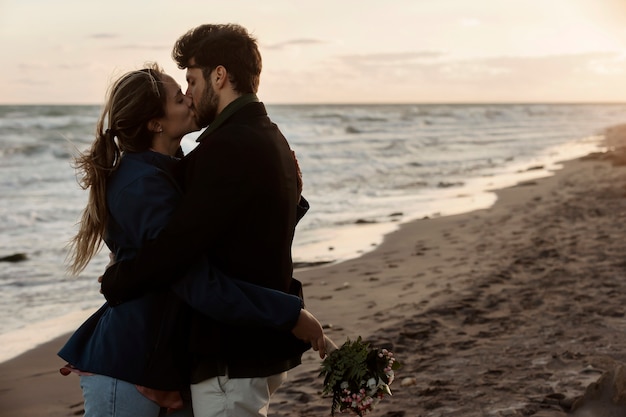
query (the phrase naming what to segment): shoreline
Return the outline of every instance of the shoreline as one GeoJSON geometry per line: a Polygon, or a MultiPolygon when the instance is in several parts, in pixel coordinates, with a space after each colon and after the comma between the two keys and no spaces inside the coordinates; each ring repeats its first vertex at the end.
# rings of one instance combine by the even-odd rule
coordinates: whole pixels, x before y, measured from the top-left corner
{"type": "MultiPolygon", "coordinates": [[[[534,281],[531,270],[523,282],[509,283],[511,271],[556,259],[553,251],[541,247],[552,243],[548,233],[542,243],[529,235],[534,231],[549,227],[549,223],[532,223],[533,210],[548,210],[561,204],[560,189],[584,194],[591,185],[608,190],[621,184],[616,178],[624,169],[609,164],[620,155],[611,151],[568,161],[552,175],[496,191],[498,198],[494,206],[461,214],[412,221],[398,225],[398,229],[386,235],[381,244],[358,257],[322,266],[296,270],[294,275],[303,282],[307,306],[327,328],[328,335],[338,344],[361,335],[377,345],[390,345],[404,366],[392,388],[394,396],[381,402],[375,413],[401,416],[407,410],[447,410],[449,416],[484,417],[486,410],[508,409],[513,416],[529,402],[528,383],[522,384],[519,361],[508,362],[496,355],[507,354],[528,362],[530,384],[552,386],[552,392],[535,392],[535,402],[551,393],[570,397],[581,394],[586,386],[598,377],[609,362],[591,361],[591,350],[573,352],[570,359],[562,351],[576,347],[565,339],[558,345],[559,332],[569,333],[546,321],[540,328],[550,341],[547,345],[532,345],[537,352],[524,352],[523,344],[531,344],[532,337],[511,339],[519,329],[505,321],[507,297],[499,295],[517,289],[510,298],[527,304],[507,313],[511,316],[522,312],[532,318],[534,304],[550,304],[542,299],[554,294],[524,288],[534,281]],[[480,368],[469,354],[478,348],[494,362],[480,368]],[[470,401],[468,374],[482,383],[472,395],[482,394],[470,401]],[[511,333],[497,334],[497,326],[512,326],[511,333]],[[583,373],[584,367],[593,363],[597,372],[583,373]],[[500,383],[491,392],[490,374],[500,383]],[[404,378],[414,378],[414,383],[404,386],[404,378]],[[556,381],[543,369],[549,365],[556,381]],[[539,253],[520,256],[534,248],[539,253]],[[471,409],[472,404],[484,407],[479,411],[471,409]],[[465,382],[455,386],[456,377],[465,382]]],[[[0,364],[0,406],[11,416],[65,416],[80,411],[82,400],[77,378],[60,376],[57,369],[64,364],[55,354],[69,336],[65,334],[0,364]]],[[[272,417],[327,415],[330,409],[329,399],[320,399],[321,381],[316,377],[320,360],[308,351],[302,365],[290,373],[290,380],[279,390],[270,410],[272,417]]],[[[607,129],[607,147],[613,149],[623,143],[624,128],[607,129]]],[[[582,305],[588,309],[594,302],[607,309],[607,301],[594,299],[582,305]]],[[[587,246],[586,240],[596,244],[590,233],[576,237],[587,246]]],[[[550,266],[555,281],[559,270],[568,270],[568,266],[550,266]]],[[[618,309],[612,308],[615,320],[608,316],[611,324],[620,317],[618,309]]],[[[622,340],[613,340],[613,347],[626,347],[622,340]]],[[[604,346],[602,355],[611,356],[610,347],[604,346]]],[[[552,219],[556,216],[547,211],[542,219],[552,219]]],[[[558,412],[556,405],[545,403],[546,407],[558,412]]],[[[574,339],[584,344],[584,334],[574,339]]],[[[570,287],[556,287],[565,292],[570,287]]]]}
{"type": "MultiPolygon", "coordinates": [[[[498,197],[494,197],[490,205],[479,204],[473,209],[459,213],[449,214],[434,213],[430,216],[414,217],[407,221],[401,220],[384,223],[357,223],[345,226],[339,235],[319,243],[312,253],[316,254],[323,253],[321,247],[326,247],[326,252],[334,255],[334,257],[327,257],[314,255],[302,258],[311,260],[294,261],[294,274],[321,267],[329,267],[359,258],[368,253],[377,249],[389,235],[397,232],[406,225],[416,221],[466,214],[477,210],[488,209],[496,202],[498,197]]],[[[92,308],[73,311],[53,318],[36,322],[0,335],[0,345],[4,348],[0,354],[0,364],[12,359],[58,337],[72,332],[100,307],[99,303],[92,308]]],[[[525,181],[538,180],[555,175],[561,168],[554,171],[534,172],[531,168],[526,172],[525,181]]],[[[496,196],[498,189],[483,192],[485,194],[496,196]]],[[[459,199],[465,198],[461,195],[459,199]]]]}
{"type": "MultiPolygon", "coordinates": [[[[626,402],[610,400],[624,398],[620,367],[626,360],[625,297],[618,296],[626,269],[619,255],[626,248],[621,241],[626,210],[626,125],[607,129],[607,152],[597,152],[563,163],[563,168],[552,176],[497,190],[498,200],[491,208],[437,219],[415,221],[393,233],[374,252],[336,266],[309,271],[300,276],[309,295],[309,308],[325,323],[334,323],[327,333],[338,344],[361,335],[374,344],[391,348],[404,366],[396,375],[398,382],[392,385],[393,397],[382,402],[375,411],[380,415],[404,416],[409,409],[431,416],[483,417],[488,415],[521,417],[529,415],[563,417],[575,409],[583,415],[626,415],[626,402]],[[326,288],[318,282],[331,276],[350,277],[342,285],[326,288]],[[353,300],[353,304],[331,303],[334,297],[353,300]]],[[[296,409],[301,417],[318,415],[329,410],[329,399],[320,399],[321,381],[316,378],[320,360],[309,353],[304,364],[293,373],[291,385],[280,392],[274,416],[290,416],[296,409]],[[293,401],[297,397],[308,399],[304,404],[293,401]]]]}
{"type": "MultiPolygon", "coordinates": [[[[473,192],[467,193],[465,189],[447,189],[448,194],[435,201],[446,206],[447,210],[442,210],[439,206],[433,207],[431,203],[426,204],[426,208],[417,213],[391,212],[388,216],[389,221],[370,221],[363,218],[352,223],[314,232],[314,242],[307,245],[294,247],[294,274],[314,268],[333,266],[348,261],[356,259],[378,248],[389,234],[393,234],[406,225],[419,220],[452,216],[490,208],[497,202],[497,189],[513,186],[519,182],[537,180],[552,176],[562,168],[561,162],[552,162],[539,166],[524,164],[526,168],[497,177],[485,177],[472,180],[483,183],[473,188],[473,192]]],[[[0,364],[68,332],[72,332],[88,317],[100,307],[102,301],[96,301],[93,307],[74,311],[37,322],[0,334],[0,364]]],[[[603,146],[599,141],[592,146],[599,149],[603,146]]]]}
{"type": "MultiPolygon", "coordinates": [[[[430,187],[402,191],[395,197],[384,197],[386,202],[378,207],[366,198],[363,206],[351,206],[350,213],[328,216],[333,210],[317,219],[316,213],[324,213],[324,199],[311,194],[312,210],[299,227],[294,240],[293,259],[299,269],[330,265],[361,256],[379,245],[384,235],[396,229],[399,225],[424,217],[436,217],[471,211],[490,206],[495,200],[494,194],[485,190],[505,187],[519,182],[526,176],[547,176],[552,174],[546,171],[557,161],[567,159],[562,157],[597,149],[598,130],[586,131],[586,135],[562,144],[556,149],[548,148],[529,159],[524,157],[512,158],[495,170],[473,179],[445,182],[441,188],[430,187]]],[[[55,317],[61,322],[66,314],[78,308],[97,309],[104,300],[97,291],[96,279],[108,261],[104,252],[94,259],[76,283],[69,281],[59,255],[50,256],[58,252],[64,238],[45,250],[45,260],[38,252],[42,246],[29,239],[20,242],[19,248],[5,245],[3,252],[10,254],[18,250],[27,254],[30,262],[8,265],[2,282],[8,282],[3,323],[0,332],[0,360],[8,359],[18,351],[24,351],[48,340],[37,329],[37,324],[55,317]],[[31,333],[32,342],[19,347],[11,334],[15,331],[25,335],[30,328],[34,329],[31,333]],[[66,303],[64,293],[80,293],[80,303],[66,303]],[[42,296],[43,287],[37,285],[53,285],[49,296],[42,296]],[[16,346],[7,349],[8,344],[16,346]],[[32,277],[33,285],[28,282],[32,277]]],[[[70,224],[62,227],[62,234],[69,238],[70,224]]],[[[431,186],[439,179],[434,174],[431,186]]],[[[394,171],[389,171],[388,176],[395,176],[394,171]]],[[[50,323],[61,328],[62,323],[50,323]]],[[[71,331],[73,327],[69,326],[64,330],[71,331]]],[[[16,336],[26,341],[28,337],[16,336]]]]}
{"type": "Polygon", "coordinates": [[[313,240],[310,235],[301,238],[311,232],[301,230],[297,232],[294,242],[302,245],[294,246],[294,264],[301,268],[315,267],[334,264],[357,258],[377,248],[387,236],[405,225],[415,221],[464,214],[492,207],[497,201],[498,190],[513,187],[523,182],[538,180],[552,176],[563,168],[563,163],[607,150],[606,132],[619,127],[605,128],[603,134],[588,135],[546,150],[544,155],[508,166],[506,170],[497,174],[469,178],[459,187],[444,187],[424,191],[418,208],[410,206],[409,210],[391,210],[386,214],[370,218],[367,214],[351,223],[335,225],[313,232],[313,240]],[[366,228],[374,231],[365,232],[366,228]],[[298,251],[306,253],[301,255],[298,251]]]}

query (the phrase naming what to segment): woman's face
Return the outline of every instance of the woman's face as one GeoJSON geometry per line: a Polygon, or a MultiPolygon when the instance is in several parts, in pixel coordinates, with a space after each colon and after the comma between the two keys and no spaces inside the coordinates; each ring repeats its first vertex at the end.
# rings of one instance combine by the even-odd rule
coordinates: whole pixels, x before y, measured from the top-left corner
{"type": "Polygon", "coordinates": [[[163,130],[162,135],[175,140],[179,140],[185,135],[191,132],[200,130],[196,123],[191,98],[183,94],[180,87],[171,76],[163,74],[163,83],[166,94],[166,99],[165,116],[159,120],[163,130]]]}

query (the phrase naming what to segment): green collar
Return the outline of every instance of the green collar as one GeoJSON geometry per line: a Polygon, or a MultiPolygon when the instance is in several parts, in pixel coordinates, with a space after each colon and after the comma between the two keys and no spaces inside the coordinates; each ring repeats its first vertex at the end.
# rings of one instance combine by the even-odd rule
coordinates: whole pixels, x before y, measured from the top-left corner
{"type": "Polygon", "coordinates": [[[197,139],[196,141],[199,142],[209,135],[222,125],[226,120],[243,107],[248,104],[255,102],[260,102],[256,94],[250,93],[249,94],[245,94],[239,97],[230,103],[219,113],[215,119],[205,130],[197,139]]]}

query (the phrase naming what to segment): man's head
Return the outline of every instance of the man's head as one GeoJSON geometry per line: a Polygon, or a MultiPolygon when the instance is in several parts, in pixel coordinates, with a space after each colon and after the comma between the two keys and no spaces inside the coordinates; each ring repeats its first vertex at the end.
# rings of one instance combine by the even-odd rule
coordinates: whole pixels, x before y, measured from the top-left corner
{"type": "Polygon", "coordinates": [[[204,126],[210,124],[221,110],[236,97],[249,93],[256,93],[258,89],[262,64],[261,56],[255,39],[243,27],[233,24],[218,25],[206,24],[192,29],[178,39],[171,54],[180,69],[187,69],[188,94],[192,96],[199,125],[204,126]]]}

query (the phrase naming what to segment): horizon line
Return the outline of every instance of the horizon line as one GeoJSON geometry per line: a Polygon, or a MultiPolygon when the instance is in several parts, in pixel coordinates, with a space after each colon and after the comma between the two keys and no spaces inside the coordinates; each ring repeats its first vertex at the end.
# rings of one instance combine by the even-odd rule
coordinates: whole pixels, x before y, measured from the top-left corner
{"type": "MultiPolygon", "coordinates": [[[[406,105],[592,105],[621,105],[626,104],[626,100],[622,101],[435,101],[413,102],[295,102],[291,103],[287,102],[265,102],[261,100],[262,103],[269,106],[362,106],[382,106],[387,105],[391,106],[406,105]]],[[[105,103],[0,103],[0,106],[101,106],[105,103]]]]}

